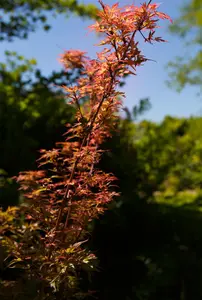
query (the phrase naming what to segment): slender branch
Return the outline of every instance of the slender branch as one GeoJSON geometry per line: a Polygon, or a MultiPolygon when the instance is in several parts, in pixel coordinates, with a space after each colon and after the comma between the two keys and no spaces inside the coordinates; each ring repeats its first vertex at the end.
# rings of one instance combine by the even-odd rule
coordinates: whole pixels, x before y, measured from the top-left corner
{"type": "MultiPolygon", "coordinates": [[[[138,29],[134,30],[120,60],[118,60],[117,68],[112,73],[110,69],[109,70],[111,78],[111,80],[108,86],[108,90],[104,93],[101,100],[100,101],[96,111],[93,116],[91,114],[87,123],[88,124],[85,129],[85,134],[84,136],[81,144],[79,150],[80,151],[82,150],[91,134],[93,127],[99,112],[105,100],[109,97],[113,87],[113,84],[115,80],[119,65],[123,63],[123,61],[127,55],[128,50],[131,45],[131,44],[134,39],[136,33],[138,30],[145,40],[146,39],[142,33],[141,31],[145,18],[143,18],[143,19],[139,25],[138,29]]],[[[57,219],[54,232],[58,231],[62,216],[62,213],[66,204],[67,200],[71,198],[69,196],[70,194],[70,184],[72,181],[74,177],[78,163],[80,159],[80,156],[77,156],[73,165],[69,180],[69,183],[66,188],[65,192],[60,209],[59,210],[57,219]]],[[[67,226],[71,211],[71,200],[69,200],[68,207],[68,213],[66,219],[64,228],[67,226]]],[[[99,0],[104,12],[106,13],[104,4],[103,4],[102,0],[99,0]]],[[[115,50],[116,55],[117,53],[117,49],[116,44],[111,43],[115,50]]],[[[149,5],[153,1],[151,0],[150,0],[147,5],[149,5]]]]}
{"type": "MultiPolygon", "coordinates": [[[[81,145],[79,151],[81,151],[81,150],[85,144],[88,138],[91,133],[94,123],[99,112],[101,108],[103,103],[105,100],[109,95],[111,91],[113,83],[114,82],[117,71],[117,69],[113,72],[115,73],[111,75],[111,81],[109,85],[109,90],[105,93],[104,94],[92,119],[90,125],[86,127],[86,133],[84,137],[81,145]]],[[[68,185],[66,189],[65,193],[59,212],[55,227],[55,232],[58,231],[60,222],[61,221],[62,213],[64,209],[66,202],[68,198],[68,194],[70,189],[70,185],[68,185]]],[[[69,183],[71,183],[74,177],[74,176],[80,157],[77,157],[74,163],[72,171],[70,176],[69,183]]],[[[135,30],[132,35],[130,40],[125,50],[121,59],[121,62],[125,57],[133,39],[137,31],[135,30]]],[[[69,218],[70,214],[70,210],[69,208],[68,214],[68,218],[69,218]]],[[[68,219],[67,218],[66,220],[66,224],[68,223],[68,219]]]]}
{"type": "Polygon", "coordinates": [[[139,30],[139,31],[141,35],[144,39],[146,41],[150,43],[151,45],[152,43],[152,42],[146,38],[143,34],[141,30],[139,30]]]}
{"type": "Polygon", "coordinates": [[[76,93],[74,93],[75,98],[77,107],[81,116],[82,120],[84,118],[83,114],[82,114],[80,105],[78,97],[77,98],[76,93]]]}

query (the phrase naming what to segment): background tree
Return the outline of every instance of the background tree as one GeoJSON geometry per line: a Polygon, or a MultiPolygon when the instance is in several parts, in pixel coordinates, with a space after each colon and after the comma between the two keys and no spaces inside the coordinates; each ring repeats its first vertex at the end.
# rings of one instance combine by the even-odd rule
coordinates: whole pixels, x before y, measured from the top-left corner
{"type": "Polygon", "coordinates": [[[0,106],[0,168],[5,171],[7,175],[4,175],[5,185],[0,188],[0,202],[1,206],[6,206],[10,204],[16,204],[18,200],[17,194],[15,193],[16,185],[9,180],[9,184],[7,178],[16,175],[20,169],[25,170],[32,168],[36,168],[35,161],[38,156],[37,151],[41,148],[47,147],[49,150],[53,145],[57,138],[65,132],[65,123],[73,121],[74,112],[72,108],[67,107],[65,96],[61,89],[54,87],[54,85],[68,84],[74,80],[80,73],[75,70],[74,74],[62,71],[58,73],[54,72],[45,78],[36,67],[36,61],[26,59],[18,55],[14,52],[6,52],[7,59],[5,63],[0,63],[0,95],[1,99],[0,106]]]}
{"type": "MultiPolygon", "coordinates": [[[[36,61],[27,59],[17,53],[5,51],[6,59],[5,63],[0,63],[0,131],[0,162],[1,176],[2,180],[0,190],[0,205],[6,207],[19,201],[15,183],[9,177],[16,175],[21,170],[27,170],[35,167],[35,160],[37,157],[37,150],[41,148],[51,148],[64,130],[64,124],[73,121],[73,112],[71,108],[66,106],[66,101],[64,93],[59,89],[54,86],[68,85],[74,81],[80,74],[79,70],[75,70],[71,74],[63,71],[55,72],[46,77],[42,75],[41,71],[36,67],[36,61]]],[[[42,1],[44,0],[28,1],[21,0],[15,1],[1,1],[0,34],[0,41],[12,41],[16,38],[27,38],[29,34],[38,28],[41,23],[45,31],[52,27],[48,24],[48,16],[62,14],[67,15],[71,13],[75,13],[80,16],[85,17],[95,18],[97,9],[94,5],[90,5],[79,4],[76,0],[58,1],[42,1]]]]}
{"type": "Polygon", "coordinates": [[[6,40],[11,41],[15,38],[20,38],[22,39],[27,38],[29,33],[33,32],[37,29],[38,25],[42,25],[45,30],[49,30],[51,26],[48,21],[48,18],[50,15],[55,16],[63,14],[66,16],[73,12],[80,16],[84,17],[88,17],[95,18],[97,14],[97,7],[92,4],[81,4],[76,0],[57,0],[59,1],[51,0],[18,0],[14,1],[10,0],[1,0],[1,8],[0,29],[0,40],[6,40]]]}
{"type": "Polygon", "coordinates": [[[199,87],[198,93],[202,93],[202,52],[201,48],[202,42],[202,0],[189,0],[184,5],[181,10],[181,16],[175,20],[173,25],[170,26],[170,32],[176,35],[184,40],[186,50],[182,56],[178,56],[174,62],[170,62],[168,66],[170,70],[170,78],[169,85],[175,87],[178,91],[182,90],[185,86],[190,85],[194,86],[199,87]]]}
{"type": "MultiPolygon", "coordinates": [[[[161,124],[145,121],[135,124],[123,119],[119,125],[120,133],[114,133],[110,146],[112,150],[103,157],[102,166],[103,170],[109,170],[109,166],[120,180],[118,183],[120,187],[121,195],[106,214],[95,224],[91,242],[92,249],[98,249],[96,253],[100,261],[100,272],[95,274],[93,282],[95,289],[99,291],[98,299],[104,300],[113,298],[120,299],[154,300],[159,299],[169,300],[190,299],[201,299],[202,291],[201,287],[202,261],[201,243],[202,235],[200,230],[202,219],[201,211],[202,157],[201,118],[181,119],[167,117],[161,124]]],[[[109,145],[105,146],[109,149],[109,145]]]]}

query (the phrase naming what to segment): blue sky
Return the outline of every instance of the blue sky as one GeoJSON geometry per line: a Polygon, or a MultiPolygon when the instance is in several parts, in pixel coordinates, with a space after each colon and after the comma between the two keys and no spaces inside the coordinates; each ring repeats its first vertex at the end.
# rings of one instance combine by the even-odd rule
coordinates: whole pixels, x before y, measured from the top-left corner
{"type": "MultiPolygon", "coordinates": [[[[165,115],[171,115],[181,117],[199,114],[202,108],[202,104],[200,100],[196,95],[196,90],[191,87],[185,88],[180,94],[175,91],[168,88],[165,83],[168,78],[168,73],[165,67],[167,63],[176,56],[184,54],[184,46],[183,41],[176,37],[169,34],[168,29],[169,21],[159,23],[163,26],[157,30],[158,35],[169,41],[166,43],[160,43],[153,45],[147,44],[143,44],[144,53],[147,57],[157,62],[148,62],[137,70],[137,77],[132,76],[127,79],[127,84],[123,87],[126,94],[125,105],[130,109],[142,98],[149,97],[153,108],[142,117],[148,119],[155,121],[161,121],[165,115]]],[[[13,43],[1,42],[0,55],[2,61],[4,50],[16,51],[27,58],[34,58],[38,61],[38,66],[43,72],[43,74],[48,74],[53,70],[59,70],[61,66],[58,61],[59,55],[69,49],[80,49],[88,52],[88,55],[94,57],[99,48],[93,45],[97,43],[98,39],[93,33],[88,33],[87,26],[94,22],[91,20],[83,20],[79,17],[73,16],[67,18],[59,15],[56,19],[50,18],[52,29],[48,32],[39,29],[34,33],[30,33],[28,40],[21,40],[15,39],[13,43]]],[[[173,20],[179,15],[179,9],[185,0],[165,0],[161,2],[160,10],[170,15],[173,20]]],[[[137,0],[119,0],[121,6],[134,3],[139,4],[137,0]]],[[[86,0],[79,2],[97,4],[96,0],[86,0]]],[[[106,0],[105,3],[112,5],[118,1],[106,0]]]]}

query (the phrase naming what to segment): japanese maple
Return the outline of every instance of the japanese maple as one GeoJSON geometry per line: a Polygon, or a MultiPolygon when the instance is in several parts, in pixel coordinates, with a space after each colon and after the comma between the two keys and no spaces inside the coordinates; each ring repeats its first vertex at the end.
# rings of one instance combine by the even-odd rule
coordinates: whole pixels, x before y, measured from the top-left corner
{"type": "Polygon", "coordinates": [[[87,227],[90,221],[98,217],[107,208],[107,204],[118,194],[113,189],[114,176],[98,169],[97,165],[103,152],[101,146],[104,140],[109,137],[115,125],[124,94],[117,89],[123,76],[130,74],[136,74],[136,68],[146,62],[147,58],[143,55],[135,38],[139,32],[146,42],[164,41],[159,37],[154,36],[159,19],[171,19],[166,14],[159,12],[157,4],[145,3],[138,7],[134,5],[129,5],[122,8],[117,4],[110,6],[99,0],[102,9],[99,13],[99,20],[89,29],[102,34],[105,38],[98,44],[105,47],[97,55],[97,59],[90,59],[85,52],[78,50],[66,51],[61,57],[61,61],[67,70],[77,68],[82,69],[82,77],[78,79],[75,85],[64,87],[69,100],[68,104],[76,107],[76,123],[72,126],[67,124],[66,140],[62,143],[58,143],[53,150],[41,150],[41,156],[39,160],[40,171],[21,172],[17,178],[24,196],[24,203],[18,208],[9,208],[7,212],[1,212],[1,227],[2,245],[7,248],[8,255],[6,259],[8,268],[16,266],[26,269],[27,278],[38,278],[40,282],[40,287],[37,292],[37,299],[56,299],[57,295],[61,299],[69,299],[77,293],[77,287],[79,276],[78,270],[84,265],[92,269],[95,256],[83,248],[82,244],[88,239],[87,227]],[[8,238],[7,231],[12,233],[8,238]],[[46,290],[49,285],[51,290],[46,290]]]}

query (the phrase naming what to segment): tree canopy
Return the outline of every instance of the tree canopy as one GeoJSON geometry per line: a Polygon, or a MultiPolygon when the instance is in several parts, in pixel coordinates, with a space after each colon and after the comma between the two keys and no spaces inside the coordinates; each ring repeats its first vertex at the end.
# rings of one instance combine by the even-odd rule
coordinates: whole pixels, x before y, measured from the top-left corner
{"type": "MultiPolygon", "coordinates": [[[[73,121],[74,111],[67,105],[64,93],[59,88],[55,88],[54,85],[68,84],[74,80],[79,73],[75,70],[74,74],[67,73],[63,71],[59,72],[53,72],[48,77],[44,77],[36,65],[36,61],[32,59],[26,59],[14,52],[6,52],[6,63],[0,63],[0,99],[0,167],[8,177],[14,176],[21,170],[25,170],[36,167],[35,162],[39,154],[37,151],[41,148],[51,148],[58,137],[61,137],[65,130],[65,123],[73,121]]],[[[0,198],[0,204],[3,206],[16,203],[17,199],[15,194],[6,194],[11,190],[12,180],[8,186],[8,180],[4,186],[4,189],[1,185],[0,198]]]]}
{"type": "Polygon", "coordinates": [[[202,0],[188,0],[181,9],[181,14],[179,18],[175,20],[173,25],[170,26],[170,32],[175,35],[182,39],[185,43],[185,50],[182,57],[179,55],[174,61],[170,62],[168,66],[170,71],[170,77],[169,85],[176,88],[180,92],[185,86],[190,85],[195,86],[199,88],[198,93],[202,92],[201,88],[202,84],[202,53],[201,49],[202,41],[202,0]]]}
{"type": "MultiPolygon", "coordinates": [[[[202,237],[200,228],[202,223],[201,206],[202,166],[201,161],[202,157],[201,118],[180,119],[167,117],[161,124],[145,121],[135,124],[126,120],[120,123],[120,133],[116,133],[110,143],[111,151],[103,158],[102,165],[105,171],[110,168],[118,179],[121,195],[106,214],[96,223],[92,237],[91,247],[97,251],[100,262],[99,266],[101,271],[95,274],[94,288],[99,291],[98,299],[113,299],[158,300],[201,299],[202,293],[200,278],[202,273],[201,258],[201,243],[202,237]]],[[[109,144],[105,146],[109,149],[109,144]]]]}
{"type": "MultiPolygon", "coordinates": [[[[73,112],[71,108],[67,106],[65,96],[61,89],[55,86],[68,85],[74,81],[80,74],[79,70],[74,70],[71,74],[64,71],[57,72],[53,71],[49,76],[44,76],[38,67],[35,59],[28,59],[14,52],[5,51],[5,62],[0,62],[0,162],[1,177],[2,179],[0,189],[0,204],[4,207],[10,204],[16,204],[18,200],[15,183],[9,177],[15,175],[21,170],[26,170],[35,167],[35,161],[37,157],[37,151],[41,148],[49,148],[55,143],[57,138],[64,132],[64,127],[65,123],[73,121],[73,112]]],[[[97,8],[93,5],[79,4],[76,0],[58,1],[51,0],[49,1],[40,0],[28,1],[21,0],[13,1],[6,1],[2,0],[0,10],[1,14],[0,19],[0,41],[8,41],[12,42],[17,38],[23,39],[27,38],[30,33],[38,29],[41,24],[46,31],[51,28],[48,22],[49,17],[53,15],[57,16],[63,14],[67,16],[71,13],[75,13],[80,16],[85,17],[94,18],[96,14],[97,8]]]]}
{"type": "Polygon", "coordinates": [[[44,30],[49,30],[51,26],[48,20],[49,16],[56,16],[60,14],[67,16],[71,13],[75,13],[80,16],[87,17],[96,18],[97,7],[92,4],[81,4],[76,0],[22,0],[18,0],[14,1],[10,0],[2,0],[0,10],[1,14],[0,19],[0,41],[6,40],[11,41],[15,38],[23,39],[27,38],[29,33],[33,32],[37,29],[39,25],[43,27],[44,30]]]}

